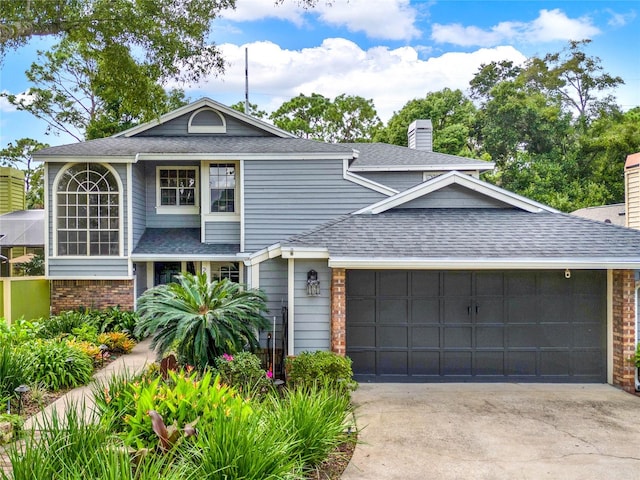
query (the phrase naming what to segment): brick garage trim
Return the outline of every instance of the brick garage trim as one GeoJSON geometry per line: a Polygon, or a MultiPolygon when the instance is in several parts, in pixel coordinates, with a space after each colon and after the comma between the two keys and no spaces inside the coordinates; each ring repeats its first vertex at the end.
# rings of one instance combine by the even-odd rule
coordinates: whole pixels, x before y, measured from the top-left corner
{"type": "Polygon", "coordinates": [[[63,311],[84,308],[94,310],[100,310],[119,305],[122,310],[133,310],[134,306],[133,292],[134,292],[133,280],[52,280],[51,285],[51,310],[54,315],[63,311]]]}
{"type": "Polygon", "coordinates": [[[331,351],[342,356],[346,356],[346,272],[344,268],[333,268],[331,280],[331,351]]]}
{"type": "Polygon", "coordinates": [[[612,274],[613,280],[612,297],[612,319],[613,341],[612,349],[613,355],[613,384],[629,392],[635,392],[635,367],[632,361],[636,349],[635,336],[636,321],[635,274],[633,270],[613,270],[612,274]]]}

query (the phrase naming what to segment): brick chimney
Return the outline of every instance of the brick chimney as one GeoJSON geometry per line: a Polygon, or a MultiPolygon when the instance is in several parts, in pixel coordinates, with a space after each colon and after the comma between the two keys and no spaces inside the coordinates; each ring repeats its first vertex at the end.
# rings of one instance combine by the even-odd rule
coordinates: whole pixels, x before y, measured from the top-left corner
{"type": "Polygon", "coordinates": [[[409,125],[408,130],[408,147],[417,150],[432,151],[433,139],[433,129],[431,120],[416,120],[409,125]]]}
{"type": "Polygon", "coordinates": [[[630,228],[640,229],[640,152],[634,154],[628,155],[625,164],[625,208],[626,226],[630,228]]]}

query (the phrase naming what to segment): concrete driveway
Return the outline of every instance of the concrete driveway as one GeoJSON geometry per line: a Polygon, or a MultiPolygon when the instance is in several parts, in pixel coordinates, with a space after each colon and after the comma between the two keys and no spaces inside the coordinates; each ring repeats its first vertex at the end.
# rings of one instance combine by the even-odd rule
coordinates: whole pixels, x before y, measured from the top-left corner
{"type": "Polygon", "coordinates": [[[606,385],[514,384],[362,384],[354,394],[354,400],[357,405],[356,415],[361,440],[348,467],[342,476],[342,480],[385,479],[489,479],[493,480],[550,479],[571,480],[640,478],[640,398],[606,385]]]}

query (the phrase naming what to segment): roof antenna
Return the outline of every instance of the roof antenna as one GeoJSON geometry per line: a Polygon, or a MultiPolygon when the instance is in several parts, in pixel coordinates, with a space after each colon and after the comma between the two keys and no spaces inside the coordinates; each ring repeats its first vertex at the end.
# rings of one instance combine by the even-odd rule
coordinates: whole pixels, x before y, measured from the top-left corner
{"type": "Polygon", "coordinates": [[[244,113],[249,116],[249,94],[248,71],[248,47],[245,47],[245,98],[244,113]]]}

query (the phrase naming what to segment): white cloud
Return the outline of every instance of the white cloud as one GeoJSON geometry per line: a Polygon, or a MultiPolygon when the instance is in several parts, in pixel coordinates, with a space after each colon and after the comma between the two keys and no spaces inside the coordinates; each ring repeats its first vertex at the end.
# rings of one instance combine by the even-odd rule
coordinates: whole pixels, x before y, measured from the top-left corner
{"type": "Polygon", "coordinates": [[[274,2],[266,0],[237,0],[236,9],[225,11],[221,17],[236,22],[255,21],[267,18],[272,18],[288,21],[300,27],[305,24],[305,16],[310,15],[316,17],[317,21],[336,27],[343,27],[352,32],[362,32],[371,38],[398,40],[408,40],[419,37],[421,33],[415,26],[418,11],[411,6],[409,0],[334,0],[328,1],[320,0],[315,8],[306,10],[302,8],[293,0],[286,0],[281,4],[274,5],[274,2]]]}
{"type": "Polygon", "coordinates": [[[244,92],[244,56],[245,46],[249,51],[249,69],[250,101],[269,111],[276,109],[286,100],[301,93],[308,95],[318,93],[331,98],[343,93],[372,99],[382,120],[387,121],[394,112],[400,109],[410,100],[447,87],[466,91],[469,82],[477,72],[481,64],[501,60],[510,60],[520,64],[526,57],[513,47],[505,46],[481,49],[470,53],[449,53],[427,59],[420,59],[419,54],[421,47],[404,47],[393,49],[382,46],[364,50],[351,41],[340,38],[326,39],[320,46],[299,50],[286,50],[271,42],[258,42],[241,46],[229,44],[219,45],[225,57],[230,63],[224,76],[207,80],[190,93],[194,96],[205,95],[228,104],[241,100],[244,92]]]}
{"type": "Polygon", "coordinates": [[[431,38],[435,41],[441,43],[448,43],[467,47],[472,46],[483,46],[488,47],[508,43],[542,43],[556,41],[579,40],[591,38],[601,32],[589,17],[569,18],[565,13],[558,9],[548,10],[544,9],[539,11],[539,16],[531,22],[501,22],[487,30],[474,26],[464,26],[460,24],[433,24],[431,38]]]}
{"type": "MultiPolygon", "coordinates": [[[[16,110],[16,107],[9,102],[6,97],[2,96],[0,96],[0,112],[12,112],[16,110]]],[[[3,92],[0,92],[2,95],[9,94],[9,92],[5,90],[1,91],[3,92]]]]}

